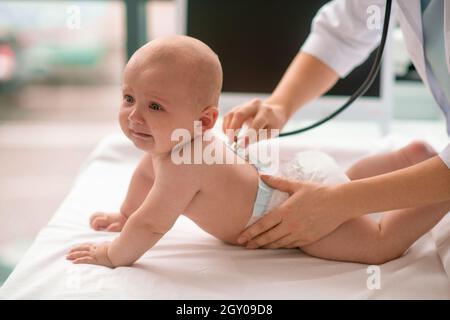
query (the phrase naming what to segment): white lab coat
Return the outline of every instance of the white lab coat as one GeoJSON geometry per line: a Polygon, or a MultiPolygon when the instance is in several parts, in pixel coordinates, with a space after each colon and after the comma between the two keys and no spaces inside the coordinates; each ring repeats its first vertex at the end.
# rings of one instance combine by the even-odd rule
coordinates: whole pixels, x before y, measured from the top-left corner
{"type": "MultiPolygon", "coordinates": [[[[381,38],[382,22],[379,29],[369,28],[367,24],[368,18],[374,12],[369,9],[373,5],[381,10],[381,19],[384,19],[385,0],[334,0],[321,8],[314,19],[311,33],[302,47],[303,51],[315,56],[337,72],[339,76],[344,77],[356,66],[364,61],[372,50],[379,44],[381,38]]],[[[425,63],[420,0],[393,0],[390,25],[394,24],[397,18],[403,33],[406,47],[416,69],[425,84],[430,90],[437,103],[445,110],[450,110],[450,105],[438,83],[431,77],[425,63]]],[[[446,65],[450,75],[450,1],[444,1],[444,28],[446,65]]],[[[439,155],[450,169],[450,143],[439,155]]],[[[450,135],[450,113],[446,113],[447,129],[450,135]]]]}

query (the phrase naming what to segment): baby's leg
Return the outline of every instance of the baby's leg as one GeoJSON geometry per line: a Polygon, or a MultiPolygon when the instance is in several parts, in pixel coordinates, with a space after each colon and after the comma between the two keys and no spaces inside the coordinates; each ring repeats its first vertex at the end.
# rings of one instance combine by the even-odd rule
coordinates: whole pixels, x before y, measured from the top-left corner
{"type": "MultiPolygon", "coordinates": [[[[306,253],[327,259],[374,264],[382,263],[400,256],[420,237],[432,228],[450,209],[450,202],[421,207],[402,209],[384,213],[383,218],[379,224],[368,217],[361,217],[345,223],[329,235],[314,243],[302,248],[306,253]]],[[[423,161],[435,155],[435,151],[427,144],[420,142],[414,142],[397,151],[374,156],[363,159],[350,168],[347,173],[352,180],[359,179],[400,169],[423,161]]]]}
{"type": "Polygon", "coordinates": [[[418,142],[413,142],[406,146],[396,151],[385,153],[364,158],[353,165],[346,173],[351,180],[355,180],[386,173],[404,168],[416,164],[436,155],[436,153],[431,146],[423,142],[416,141],[418,142]]]}
{"type": "Polygon", "coordinates": [[[91,227],[96,230],[104,230],[114,232],[121,231],[128,217],[140,206],[152,187],[154,178],[152,162],[150,155],[145,155],[137,167],[132,177],[125,200],[122,205],[119,213],[111,213],[97,212],[92,215],[90,219],[91,227]]]}
{"type": "Polygon", "coordinates": [[[305,252],[310,255],[326,259],[371,264],[381,264],[401,256],[412,244],[439,222],[442,217],[450,210],[450,202],[446,202],[418,208],[401,209],[385,213],[380,223],[373,221],[370,217],[366,216],[351,220],[343,224],[329,235],[314,243],[300,248],[305,252]]]}

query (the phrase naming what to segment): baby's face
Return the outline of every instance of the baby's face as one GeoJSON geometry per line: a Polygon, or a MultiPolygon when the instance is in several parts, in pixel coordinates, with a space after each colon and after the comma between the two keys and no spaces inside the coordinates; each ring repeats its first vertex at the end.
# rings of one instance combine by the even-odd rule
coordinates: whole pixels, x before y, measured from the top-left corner
{"type": "Polygon", "coordinates": [[[119,115],[120,126],[125,134],[138,148],[153,154],[164,154],[170,152],[178,141],[171,141],[172,132],[176,129],[181,128],[189,130],[192,137],[194,121],[198,119],[199,112],[189,94],[189,84],[185,76],[190,70],[180,70],[175,67],[157,62],[145,64],[129,63],[124,71],[122,102],[119,115]]]}

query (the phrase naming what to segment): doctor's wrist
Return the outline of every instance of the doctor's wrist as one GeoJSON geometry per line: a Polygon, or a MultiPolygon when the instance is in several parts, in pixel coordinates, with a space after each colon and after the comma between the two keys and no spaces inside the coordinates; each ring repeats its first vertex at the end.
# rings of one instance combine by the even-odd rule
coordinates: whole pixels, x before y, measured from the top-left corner
{"type": "Polygon", "coordinates": [[[332,198],[336,200],[334,202],[338,212],[342,215],[342,220],[347,221],[359,217],[365,214],[365,213],[361,205],[360,199],[357,198],[353,189],[354,185],[352,182],[347,182],[347,183],[331,186],[330,185],[332,198]]]}
{"type": "Polygon", "coordinates": [[[278,117],[282,123],[283,127],[288,121],[293,113],[292,111],[292,107],[288,104],[269,98],[269,99],[264,101],[263,103],[271,108],[275,113],[278,117]]]}

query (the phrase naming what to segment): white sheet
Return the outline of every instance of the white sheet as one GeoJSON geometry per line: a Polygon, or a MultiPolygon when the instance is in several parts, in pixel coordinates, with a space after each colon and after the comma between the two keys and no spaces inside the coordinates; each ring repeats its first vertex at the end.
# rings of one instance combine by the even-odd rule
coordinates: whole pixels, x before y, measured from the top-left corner
{"type": "MultiPolygon", "coordinates": [[[[64,259],[66,253],[74,244],[111,240],[117,235],[89,229],[88,218],[96,210],[114,211],[118,209],[125,194],[131,174],[141,153],[120,135],[112,135],[104,139],[85,163],[71,191],[47,226],[42,230],[25,256],[0,290],[0,298],[7,299],[242,299],[391,299],[403,298],[410,299],[422,298],[450,299],[450,216],[441,222],[433,231],[419,240],[405,256],[380,267],[381,289],[368,290],[367,283],[369,275],[365,265],[327,261],[307,256],[297,250],[249,250],[224,244],[202,231],[188,219],[181,217],[170,232],[134,266],[111,269],[89,265],[73,265],[64,259]]],[[[304,139],[287,140],[283,147],[282,158],[288,158],[293,152],[313,148],[320,149],[332,155],[341,165],[346,166],[365,154],[390,149],[399,145],[398,141],[387,139],[365,143],[363,148],[348,143],[344,146],[335,141],[304,139]]]]}

